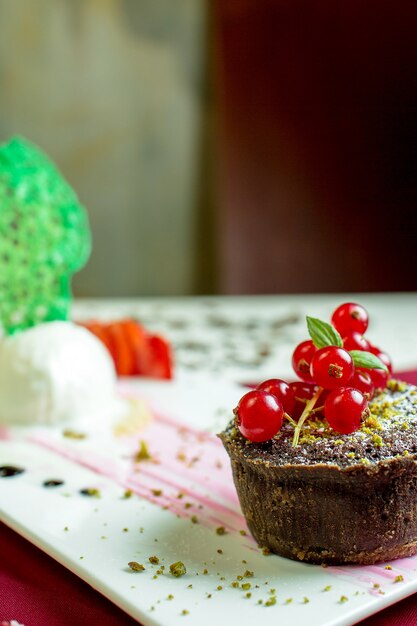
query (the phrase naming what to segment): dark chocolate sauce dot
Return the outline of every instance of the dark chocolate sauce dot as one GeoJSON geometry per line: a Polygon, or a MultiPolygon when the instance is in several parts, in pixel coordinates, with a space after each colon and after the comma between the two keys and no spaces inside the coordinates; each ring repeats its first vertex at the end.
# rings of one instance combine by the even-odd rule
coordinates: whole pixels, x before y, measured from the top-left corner
{"type": "Polygon", "coordinates": [[[23,468],[12,466],[6,465],[0,467],[0,477],[3,478],[13,477],[22,473],[25,471],[23,468]]]}
{"type": "Polygon", "coordinates": [[[50,480],[46,480],[43,482],[43,486],[48,488],[61,486],[62,484],[63,486],[64,482],[63,480],[51,479],[50,480]]]}

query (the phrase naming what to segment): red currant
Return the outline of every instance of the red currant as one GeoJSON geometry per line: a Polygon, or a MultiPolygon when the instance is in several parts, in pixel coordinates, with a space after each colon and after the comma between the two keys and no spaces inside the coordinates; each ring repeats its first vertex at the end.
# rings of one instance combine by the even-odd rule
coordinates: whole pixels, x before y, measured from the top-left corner
{"type": "Polygon", "coordinates": [[[370,347],[369,351],[378,357],[386,366],[391,374],[393,369],[392,366],[392,362],[390,357],[386,352],[382,351],[377,347],[372,345],[370,345],[370,347]]]}
{"type": "Polygon", "coordinates": [[[295,401],[294,409],[290,415],[297,421],[301,415],[308,401],[313,397],[319,387],[311,383],[300,382],[296,382],[290,383],[290,387],[293,392],[295,401]]]}
{"type": "Polygon", "coordinates": [[[313,380],[320,386],[326,389],[334,389],[345,385],[352,377],[354,370],[354,366],[352,356],[345,349],[334,346],[327,346],[318,350],[313,356],[310,369],[313,380]]]}
{"type": "Polygon", "coordinates": [[[326,400],[325,405],[325,416],[330,426],[336,431],[343,434],[349,434],[360,428],[361,421],[367,408],[367,402],[363,394],[359,391],[351,387],[343,387],[333,391],[326,400]]]}
{"type": "Polygon", "coordinates": [[[280,379],[270,379],[261,383],[257,388],[273,395],[279,399],[283,406],[284,410],[287,414],[291,415],[294,409],[295,403],[295,399],[293,391],[288,383],[280,379]]]}
{"type": "Polygon", "coordinates": [[[299,344],[294,350],[292,358],[292,365],[295,372],[301,380],[308,382],[312,382],[312,378],[310,372],[310,366],[313,355],[316,353],[317,349],[310,339],[299,344]]]}
{"type": "Polygon", "coordinates": [[[373,398],[375,389],[371,377],[367,371],[363,369],[356,369],[349,383],[352,387],[358,389],[365,397],[369,401],[373,398]]]}
{"type": "Polygon", "coordinates": [[[389,376],[388,372],[384,370],[380,369],[376,369],[366,369],[364,370],[370,377],[373,383],[375,390],[382,390],[386,388],[387,383],[389,376]]]}
{"type": "Polygon", "coordinates": [[[349,351],[352,350],[356,350],[369,351],[370,347],[369,341],[362,335],[356,331],[352,331],[343,338],[343,344],[345,349],[349,351]]]}
{"type": "Polygon", "coordinates": [[[344,336],[353,331],[363,334],[366,332],[368,325],[368,315],[365,309],[361,305],[353,303],[344,303],[337,308],[332,315],[331,322],[341,335],[344,336]]]}
{"type": "Polygon", "coordinates": [[[252,390],[245,394],[240,400],[234,412],[236,416],[236,424],[243,436],[253,442],[263,442],[269,440],[278,432],[282,425],[284,409],[281,403],[276,396],[261,390],[252,390]]]}

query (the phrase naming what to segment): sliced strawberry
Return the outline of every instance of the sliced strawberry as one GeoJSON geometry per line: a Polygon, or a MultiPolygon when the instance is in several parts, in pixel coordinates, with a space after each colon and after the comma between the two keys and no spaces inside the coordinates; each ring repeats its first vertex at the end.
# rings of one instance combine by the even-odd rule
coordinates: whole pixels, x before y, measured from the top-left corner
{"type": "Polygon", "coordinates": [[[134,357],[128,338],[124,330],[124,321],[111,323],[107,327],[107,331],[112,347],[111,352],[114,358],[116,367],[117,374],[120,376],[131,376],[133,373],[135,364],[134,357]]]}
{"type": "Polygon", "coordinates": [[[170,344],[162,337],[158,335],[152,335],[148,337],[149,361],[147,375],[152,377],[166,379],[171,379],[173,376],[173,365],[170,344]]]}
{"type": "Polygon", "coordinates": [[[101,322],[97,321],[89,321],[91,322],[82,323],[81,325],[94,334],[105,346],[109,351],[114,358],[112,351],[112,343],[108,335],[107,329],[105,324],[101,322]]]}
{"type": "Polygon", "coordinates": [[[173,364],[170,344],[161,336],[148,334],[143,326],[133,319],[126,319],[107,324],[99,321],[84,322],[80,324],[86,328],[102,341],[109,351],[113,359],[118,376],[146,376],[165,379],[171,379],[173,375],[173,364]]]}
{"type": "Polygon", "coordinates": [[[148,351],[148,336],[144,328],[137,322],[131,319],[123,320],[123,330],[129,344],[132,356],[133,363],[132,364],[132,375],[147,375],[148,363],[147,355],[148,351]]]}

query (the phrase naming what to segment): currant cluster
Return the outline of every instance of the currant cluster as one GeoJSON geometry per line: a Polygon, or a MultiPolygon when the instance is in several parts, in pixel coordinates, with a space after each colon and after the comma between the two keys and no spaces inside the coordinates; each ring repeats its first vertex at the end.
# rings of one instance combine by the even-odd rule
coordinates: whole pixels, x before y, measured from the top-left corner
{"type": "Polygon", "coordinates": [[[245,394],[234,411],[236,424],[243,436],[253,442],[267,441],[277,434],[286,418],[294,425],[293,446],[297,445],[303,423],[311,415],[326,419],[329,425],[339,433],[348,434],[358,429],[369,403],[377,390],[385,389],[392,367],[390,357],[363,336],[368,328],[368,314],[360,304],[344,303],[335,310],[331,319],[331,325],[314,318],[307,317],[307,325],[311,339],[302,342],[295,348],[292,358],[292,366],[300,381],[289,383],[280,379],[270,379],[263,382],[255,389],[245,394]]]}

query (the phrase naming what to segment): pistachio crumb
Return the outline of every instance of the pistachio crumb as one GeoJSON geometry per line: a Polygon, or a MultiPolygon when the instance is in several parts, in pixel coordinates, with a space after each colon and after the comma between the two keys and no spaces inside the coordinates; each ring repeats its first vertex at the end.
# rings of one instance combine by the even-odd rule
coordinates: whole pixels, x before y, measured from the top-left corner
{"type": "Polygon", "coordinates": [[[123,499],[128,499],[132,497],[133,493],[133,491],[129,489],[125,490],[123,495],[122,498],[123,499]]]}
{"type": "Polygon", "coordinates": [[[308,597],[304,597],[303,600],[303,604],[306,604],[310,602],[309,598],[308,597]]]}
{"type": "Polygon", "coordinates": [[[217,587],[217,591],[218,589],[219,591],[223,589],[223,586],[222,585],[218,585],[217,587]]]}
{"type": "Polygon", "coordinates": [[[288,598],[285,600],[285,604],[291,604],[293,602],[293,598],[288,598]]]}
{"type": "Polygon", "coordinates": [[[242,589],[245,590],[245,591],[250,589],[251,588],[251,584],[249,583],[243,583],[241,586],[242,589]]]}
{"type": "Polygon", "coordinates": [[[63,437],[75,440],[82,440],[86,438],[88,436],[84,433],[80,432],[69,429],[65,429],[62,434],[63,434],[63,437]]]}
{"type": "Polygon", "coordinates": [[[174,598],[175,597],[171,594],[170,593],[167,597],[167,600],[173,600],[174,598]]]}
{"type": "Polygon", "coordinates": [[[245,595],[245,597],[249,599],[250,598],[252,597],[252,593],[251,592],[247,592],[245,595]]]}
{"type": "Polygon", "coordinates": [[[224,535],[226,534],[226,530],[224,526],[220,526],[216,528],[216,534],[219,535],[224,535]]]}
{"type": "Polygon", "coordinates": [[[134,458],[134,462],[139,462],[149,460],[151,459],[151,455],[149,453],[147,445],[145,441],[141,440],[139,443],[139,449],[134,458]]]}
{"type": "Polygon", "coordinates": [[[392,570],[392,566],[390,565],[386,565],[385,568],[387,570],[392,570]]]}
{"type": "Polygon", "coordinates": [[[273,596],[269,598],[265,601],[265,606],[272,606],[276,604],[276,598],[277,597],[273,596]]]}
{"type": "Polygon", "coordinates": [[[328,585],[324,587],[323,591],[325,591],[326,592],[331,590],[331,585],[328,585]]]}
{"type": "Polygon", "coordinates": [[[186,575],[186,568],[183,562],[182,561],[178,561],[176,562],[171,564],[170,566],[170,570],[171,574],[175,577],[179,577],[184,575],[185,573],[186,575]]]}
{"type": "Polygon", "coordinates": [[[145,569],[145,567],[141,564],[135,561],[132,561],[128,563],[129,568],[133,571],[138,572],[144,571],[145,569]]]}
{"type": "Polygon", "coordinates": [[[151,491],[154,496],[158,497],[162,495],[162,490],[160,489],[152,489],[151,491]]]}
{"type": "Polygon", "coordinates": [[[397,575],[394,580],[395,583],[404,581],[404,579],[403,575],[397,575]]]}
{"type": "Polygon", "coordinates": [[[339,603],[343,604],[344,603],[348,601],[348,597],[344,595],[342,595],[339,600],[339,603]]]}
{"type": "Polygon", "coordinates": [[[99,498],[100,496],[100,490],[96,488],[85,488],[80,490],[81,495],[86,495],[84,496],[99,498]]]}
{"type": "Polygon", "coordinates": [[[183,609],[181,613],[181,615],[183,615],[184,616],[189,614],[189,611],[187,609],[183,609]]]}
{"type": "Polygon", "coordinates": [[[148,560],[149,560],[150,563],[155,565],[159,564],[159,558],[156,556],[150,556],[148,560]]]}
{"type": "Polygon", "coordinates": [[[191,518],[191,522],[194,524],[197,524],[198,523],[198,519],[196,515],[193,515],[191,518]]]}

